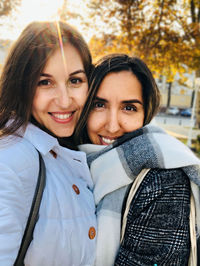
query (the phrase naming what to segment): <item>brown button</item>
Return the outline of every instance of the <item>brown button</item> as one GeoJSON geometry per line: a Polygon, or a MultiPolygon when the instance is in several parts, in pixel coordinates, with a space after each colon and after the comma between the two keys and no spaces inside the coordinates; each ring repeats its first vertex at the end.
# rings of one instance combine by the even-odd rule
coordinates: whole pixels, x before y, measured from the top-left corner
{"type": "Polygon", "coordinates": [[[50,153],[54,156],[52,157],[57,158],[57,153],[55,151],[51,150],[50,149],[50,153]]]}
{"type": "Polygon", "coordinates": [[[78,187],[74,184],[73,183],[72,187],[74,190],[76,194],[80,194],[80,191],[78,187]]]}
{"type": "Polygon", "coordinates": [[[88,235],[90,239],[94,239],[96,235],[96,231],[94,227],[90,227],[88,234],[88,235]]]}

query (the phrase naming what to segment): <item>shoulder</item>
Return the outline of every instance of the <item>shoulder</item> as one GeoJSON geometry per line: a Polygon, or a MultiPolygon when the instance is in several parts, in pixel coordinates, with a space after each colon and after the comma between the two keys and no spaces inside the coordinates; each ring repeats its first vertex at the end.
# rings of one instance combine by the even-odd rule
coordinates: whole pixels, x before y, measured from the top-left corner
{"type": "Polygon", "coordinates": [[[12,138],[6,138],[0,140],[0,192],[1,198],[9,199],[11,203],[8,203],[9,208],[15,204],[21,202],[21,206],[22,206],[26,213],[28,213],[29,209],[33,196],[34,191],[38,176],[39,170],[39,157],[37,151],[31,143],[22,137],[16,137],[12,138]],[[7,191],[9,190],[9,196],[7,191]]]}
{"type": "Polygon", "coordinates": [[[164,189],[170,186],[179,185],[189,185],[189,179],[185,173],[181,168],[171,169],[159,169],[155,168],[157,169],[151,169],[147,174],[144,180],[145,182],[145,179],[147,183],[156,183],[164,189]]]}
{"type": "Polygon", "coordinates": [[[35,148],[29,141],[22,137],[6,137],[8,138],[1,139],[0,142],[0,164],[5,164],[15,172],[20,172],[24,170],[26,168],[35,168],[38,163],[38,154],[36,149],[35,148]]]}
{"type": "Polygon", "coordinates": [[[135,212],[140,211],[138,210],[150,205],[155,206],[166,206],[171,204],[175,204],[177,206],[182,203],[183,199],[189,203],[190,197],[190,184],[189,179],[182,169],[151,169],[147,174],[140,185],[131,203],[131,205],[135,212]]]}
{"type": "Polygon", "coordinates": [[[151,169],[144,178],[140,186],[137,191],[137,196],[150,199],[151,197],[152,201],[161,197],[164,197],[165,194],[168,199],[176,195],[180,195],[183,191],[184,192],[189,195],[190,187],[190,183],[189,179],[182,169],[181,168],[173,169],[159,169],[155,168],[157,169],[151,169]]]}
{"type": "Polygon", "coordinates": [[[0,140],[0,196],[1,200],[0,202],[1,216],[0,223],[1,239],[5,245],[1,245],[0,250],[0,254],[7,254],[3,260],[2,255],[0,259],[2,261],[9,257],[13,257],[17,252],[19,248],[21,239],[29,212],[33,197],[37,180],[39,168],[39,161],[37,152],[33,145],[23,138],[18,137],[6,138],[0,140]]]}

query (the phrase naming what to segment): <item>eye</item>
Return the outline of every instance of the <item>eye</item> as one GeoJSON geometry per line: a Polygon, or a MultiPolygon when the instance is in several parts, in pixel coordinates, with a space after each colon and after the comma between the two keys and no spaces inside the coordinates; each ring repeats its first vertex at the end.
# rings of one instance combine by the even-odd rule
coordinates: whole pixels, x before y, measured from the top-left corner
{"type": "Polygon", "coordinates": [[[38,82],[38,86],[47,86],[51,85],[51,81],[48,79],[44,79],[42,80],[41,80],[38,82]]]}
{"type": "Polygon", "coordinates": [[[70,78],[68,82],[69,86],[76,87],[80,86],[83,82],[83,79],[79,77],[72,77],[74,78],[70,78]]]}
{"type": "Polygon", "coordinates": [[[123,110],[127,111],[131,111],[136,112],[137,111],[137,107],[134,105],[125,105],[123,108],[123,110]]]}
{"type": "Polygon", "coordinates": [[[82,79],[80,78],[72,78],[71,80],[70,78],[70,83],[74,84],[78,84],[82,82],[82,79]]]}
{"type": "Polygon", "coordinates": [[[93,108],[98,109],[106,107],[105,106],[105,104],[104,103],[99,101],[95,101],[93,104],[93,108]]]}

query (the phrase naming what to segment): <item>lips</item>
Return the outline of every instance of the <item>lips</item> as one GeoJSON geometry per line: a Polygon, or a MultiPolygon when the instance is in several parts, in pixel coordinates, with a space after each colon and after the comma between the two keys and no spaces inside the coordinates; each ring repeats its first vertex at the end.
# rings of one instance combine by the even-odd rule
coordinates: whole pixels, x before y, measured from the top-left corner
{"type": "Polygon", "coordinates": [[[105,136],[99,136],[101,144],[102,145],[109,145],[113,143],[117,138],[115,136],[114,138],[105,136]]]}
{"type": "Polygon", "coordinates": [[[73,114],[76,112],[74,111],[72,112],[49,112],[50,116],[51,114],[52,119],[58,123],[69,123],[73,118],[73,114]]]}

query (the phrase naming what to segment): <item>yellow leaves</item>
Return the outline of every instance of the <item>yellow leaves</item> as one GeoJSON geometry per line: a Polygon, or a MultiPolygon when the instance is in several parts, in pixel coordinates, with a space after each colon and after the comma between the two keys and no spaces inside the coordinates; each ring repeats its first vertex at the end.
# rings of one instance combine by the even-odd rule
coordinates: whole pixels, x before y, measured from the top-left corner
{"type": "MultiPolygon", "coordinates": [[[[97,34],[91,40],[89,44],[93,55],[95,59],[100,57],[108,53],[119,52],[123,52],[132,55],[136,55],[145,61],[155,74],[159,73],[168,76],[168,81],[172,81],[177,72],[184,73],[185,70],[183,66],[187,65],[188,69],[198,69],[200,66],[200,22],[197,23],[197,15],[200,9],[197,4],[200,0],[194,0],[195,10],[192,8],[190,0],[146,0],[128,1],[116,0],[104,1],[96,0],[98,1],[90,0],[99,4],[99,10],[104,10],[104,12],[98,13],[102,22],[105,21],[110,34],[106,35],[104,30],[102,35],[97,34]],[[113,24],[113,16],[115,19],[115,24],[113,24]]],[[[94,10],[94,16],[96,11],[94,10]]]]}
{"type": "Polygon", "coordinates": [[[9,15],[12,11],[16,9],[17,5],[18,7],[21,2],[21,0],[3,0],[5,1],[1,1],[0,6],[0,16],[5,16],[9,15]]]}
{"type": "Polygon", "coordinates": [[[104,39],[102,39],[94,37],[90,39],[89,45],[94,61],[96,61],[101,57],[107,54],[112,53],[124,53],[128,54],[133,55],[135,51],[132,47],[132,49],[129,48],[134,46],[133,45],[131,42],[131,44],[127,42],[127,38],[123,36],[112,36],[108,35],[107,37],[105,34],[104,39]]]}

